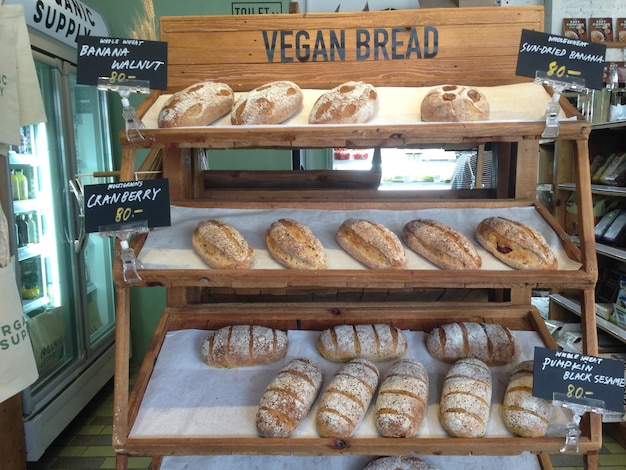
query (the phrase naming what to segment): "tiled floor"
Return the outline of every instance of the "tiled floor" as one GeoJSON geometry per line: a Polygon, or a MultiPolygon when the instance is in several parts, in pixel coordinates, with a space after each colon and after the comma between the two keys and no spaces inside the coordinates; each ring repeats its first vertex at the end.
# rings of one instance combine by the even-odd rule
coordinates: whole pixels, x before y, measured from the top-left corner
{"type": "MultiPolygon", "coordinates": [[[[41,459],[37,462],[29,462],[27,470],[69,469],[115,469],[115,455],[111,445],[112,416],[113,402],[113,384],[111,380],[103,389],[50,447],[41,459]]],[[[604,444],[599,458],[601,469],[626,470],[626,450],[609,435],[604,432],[604,444]]],[[[552,458],[555,470],[583,470],[582,457],[574,455],[559,455],[552,458]]],[[[142,457],[130,457],[129,462],[129,469],[148,469],[150,464],[150,458],[142,457]]]]}

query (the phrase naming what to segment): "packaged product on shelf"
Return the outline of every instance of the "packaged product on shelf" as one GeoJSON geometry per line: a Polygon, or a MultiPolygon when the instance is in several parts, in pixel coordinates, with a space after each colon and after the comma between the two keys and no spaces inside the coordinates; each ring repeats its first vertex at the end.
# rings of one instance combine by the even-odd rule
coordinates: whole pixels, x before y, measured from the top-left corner
{"type": "Polygon", "coordinates": [[[602,42],[613,41],[613,32],[612,27],[613,19],[604,17],[602,18],[590,18],[589,23],[589,37],[592,42],[602,42]]]}
{"type": "Polygon", "coordinates": [[[573,39],[577,39],[585,41],[587,40],[587,35],[586,18],[563,18],[563,32],[564,36],[573,39]]]}
{"type": "Polygon", "coordinates": [[[22,169],[21,169],[16,172],[17,183],[19,194],[19,199],[24,200],[29,199],[29,186],[28,179],[24,173],[22,169]]]}
{"type": "Polygon", "coordinates": [[[611,314],[610,321],[618,325],[623,328],[626,328],[626,277],[621,277],[619,283],[619,288],[617,298],[615,303],[613,313],[611,314]]]}
{"type": "Polygon", "coordinates": [[[626,42],[626,18],[617,18],[616,24],[617,36],[617,40],[620,42],[626,42]]]}

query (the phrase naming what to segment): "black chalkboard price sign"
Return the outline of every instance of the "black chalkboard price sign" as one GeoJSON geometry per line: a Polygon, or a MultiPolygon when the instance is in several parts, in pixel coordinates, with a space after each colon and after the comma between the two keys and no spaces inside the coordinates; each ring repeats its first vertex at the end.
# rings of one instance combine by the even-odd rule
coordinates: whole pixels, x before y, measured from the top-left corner
{"type": "Polygon", "coordinates": [[[88,233],[106,231],[123,230],[141,225],[149,227],[169,226],[171,222],[170,217],[170,206],[169,183],[168,179],[156,179],[89,185],[84,186],[85,231],[88,233]]]}
{"type": "Polygon", "coordinates": [[[622,361],[545,348],[536,347],[534,358],[533,396],[552,400],[555,392],[565,396],[564,400],[572,403],[585,404],[585,399],[604,401],[604,409],[615,411],[624,411],[624,365],[622,361]]]}
{"type": "Polygon", "coordinates": [[[98,78],[105,77],[110,79],[112,85],[122,85],[129,80],[150,82],[150,89],[161,90],[167,89],[167,43],[163,42],[131,39],[90,36],[78,36],[77,63],[77,83],[88,85],[98,85],[98,78]]]}
{"type": "Polygon", "coordinates": [[[594,89],[601,89],[603,85],[603,74],[606,51],[606,45],[598,43],[593,43],[531,30],[522,30],[516,73],[518,75],[535,78],[538,71],[545,74],[549,78],[567,83],[576,83],[580,84],[580,80],[584,80],[584,86],[594,89]]]}

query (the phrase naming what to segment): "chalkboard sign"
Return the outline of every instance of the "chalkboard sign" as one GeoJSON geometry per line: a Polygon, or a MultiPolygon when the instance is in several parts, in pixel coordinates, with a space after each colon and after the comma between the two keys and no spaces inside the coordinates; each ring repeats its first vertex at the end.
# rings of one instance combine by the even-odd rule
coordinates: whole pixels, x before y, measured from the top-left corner
{"type": "Polygon", "coordinates": [[[170,217],[170,206],[169,183],[168,179],[155,179],[103,184],[86,185],[84,189],[85,211],[85,229],[87,233],[105,231],[123,230],[137,225],[144,222],[150,227],[169,226],[171,222],[170,217]]]}
{"type": "Polygon", "coordinates": [[[622,361],[545,348],[536,347],[534,358],[533,396],[552,400],[555,392],[567,397],[563,400],[573,403],[585,404],[585,399],[590,399],[604,401],[604,409],[622,412],[624,408],[624,365],[622,361]]]}
{"type": "Polygon", "coordinates": [[[163,42],[132,39],[86,36],[80,36],[76,39],[78,43],[77,56],[77,83],[88,85],[98,85],[98,78],[105,77],[110,78],[111,82],[121,85],[127,80],[136,80],[149,81],[150,89],[161,90],[167,89],[167,43],[163,42]]]}
{"type": "Polygon", "coordinates": [[[606,51],[606,45],[598,43],[593,43],[530,30],[522,30],[516,74],[535,78],[537,72],[542,72],[559,81],[570,83],[583,79],[586,87],[600,90],[603,86],[603,75],[606,51]]]}

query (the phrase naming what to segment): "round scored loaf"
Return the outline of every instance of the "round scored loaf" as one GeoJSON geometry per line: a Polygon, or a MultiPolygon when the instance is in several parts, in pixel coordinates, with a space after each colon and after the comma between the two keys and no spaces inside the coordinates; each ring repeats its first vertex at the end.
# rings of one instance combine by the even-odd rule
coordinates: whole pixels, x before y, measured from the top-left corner
{"type": "Polygon", "coordinates": [[[445,324],[435,328],[426,336],[426,348],[432,356],[441,361],[451,363],[463,358],[476,358],[491,366],[505,365],[509,364],[518,358],[521,351],[521,345],[511,330],[501,325],[487,323],[460,322],[445,324]]]}
{"type": "Polygon", "coordinates": [[[321,332],[317,339],[316,348],[325,359],[335,362],[346,362],[355,358],[362,358],[376,362],[393,360],[402,356],[407,351],[407,340],[404,334],[400,329],[384,324],[366,324],[362,325],[337,325],[321,332]]]}
{"type": "Polygon", "coordinates": [[[322,374],[318,365],[305,358],[297,358],[292,360],[278,372],[267,387],[262,396],[256,416],[256,424],[259,435],[263,437],[289,437],[309,412],[321,388],[322,380],[322,374]]]}
{"type": "Polygon", "coordinates": [[[429,380],[427,369],[418,361],[413,359],[402,359],[393,364],[383,379],[375,401],[376,419],[376,427],[381,436],[401,438],[414,436],[419,431],[424,418],[428,400],[429,380]]]}
{"type": "Polygon", "coordinates": [[[344,364],[339,368],[322,394],[316,414],[316,426],[321,437],[347,438],[352,436],[363,419],[369,407],[378,384],[379,372],[376,366],[371,362],[361,358],[358,358],[344,364]]]}
{"type": "Polygon", "coordinates": [[[473,243],[461,232],[443,223],[429,219],[416,219],[407,223],[403,229],[403,237],[406,244],[414,251],[442,269],[462,270],[467,269],[479,269],[482,264],[482,260],[473,243]]]}
{"type": "Polygon", "coordinates": [[[468,438],[483,437],[486,432],[489,418],[492,390],[491,372],[485,363],[475,358],[468,358],[457,361],[450,369],[444,379],[439,408],[439,418],[442,426],[450,436],[468,438]]]}
{"type": "Polygon", "coordinates": [[[315,102],[309,114],[309,124],[352,124],[365,123],[377,114],[379,107],[379,102],[378,93],[376,89],[373,85],[359,81],[349,81],[323,93],[315,102]]]}
{"type": "Polygon", "coordinates": [[[505,393],[503,401],[503,422],[509,431],[522,437],[541,437],[546,434],[552,413],[552,406],[551,401],[532,396],[533,386],[533,361],[529,360],[519,364],[512,370],[505,393]]]}
{"type": "Polygon", "coordinates": [[[336,233],[337,242],[347,253],[368,267],[374,269],[405,269],[407,265],[406,253],[400,240],[396,234],[381,224],[362,219],[350,218],[343,222],[336,233]]]}
{"type": "Polygon", "coordinates": [[[530,269],[547,270],[554,270],[558,268],[558,261],[554,253],[541,233],[528,225],[502,217],[490,217],[481,221],[476,228],[475,237],[479,244],[501,261],[515,269],[526,270],[530,269]]]}
{"type": "Polygon", "coordinates": [[[301,108],[303,100],[303,93],[298,85],[290,81],[280,80],[262,85],[240,96],[234,106],[231,113],[231,125],[269,125],[281,123],[293,116],[301,108]]]}
{"type": "Polygon", "coordinates": [[[286,332],[257,325],[236,325],[221,328],[211,333],[202,344],[201,355],[204,362],[212,367],[225,368],[233,368],[266,364],[279,360],[286,355],[288,347],[288,338],[286,332]]]}
{"type": "Polygon", "coordinates": [[[368,463],[362,470],[438,470],[436,466],[431,464],[416,456],[389,456],[378,458],[368,463]]]}
{"type": "Polygon", "coordinates": [[[232,89],[227,84],[213,81],[202,81],[172,94],[164,104],[158,115],[158,127],[165,128],[191,126],[206,126],[230,112],[234,101],[234,95],[232,89]]]}
{"type": "Polygon", "coordinates": [[[327,256],[322,244],[307,225],[292,219],[284,218],[276,221],[271,224],[266,233],[266,244],[270,253],[274,259],[286,267],[292,269],[313,270],[326,269],[327,256]]]}
{"type": "Polygon", "coordinates": [[[202,258],[205,263],[214,268],[230,269],[247,268],[251,267],[253,260],[253,250],[244,238],[235,227],[224,221],[211,219],[211,220],[202,221],[195,227],[192,239],[192,245],[196,253],[202,258]]]}
{"type": "Polygon", "coordinates": [[[432,89],[426,94],[421,103],[421,119],[426,122],[455,122],[487,120],[489,117],[489,104],[485,96],[478,90],[474,88],[456,85],[442,85],[432,89]]]}

